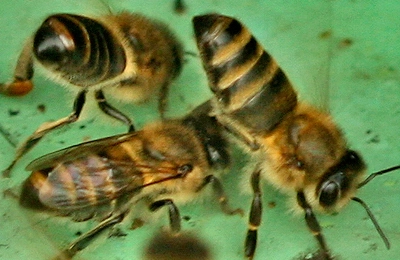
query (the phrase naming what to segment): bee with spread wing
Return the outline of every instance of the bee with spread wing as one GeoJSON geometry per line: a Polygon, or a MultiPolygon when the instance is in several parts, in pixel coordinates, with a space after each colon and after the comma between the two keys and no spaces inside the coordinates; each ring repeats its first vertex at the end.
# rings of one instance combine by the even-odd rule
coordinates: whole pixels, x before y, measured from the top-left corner
{"type": "Polygon", "coordinates": [[[74,221],[83,221],[93,218],[100,220],[100,224],[74,241],[63,253],[69,257],[73,256],[87,239],[97,234],[106,227],[122,221],[138,200],[149,201],[149,210],[154,211],[164,206],[168,207],[171,230],[177,233],[180,229],[180,213],[174,202],[182,203],[198,198],[201,190],[210,184],[223,211],[229,215],[242,213],[240,209],[230,210],[222,185],[217,176],[219,171],[225,169],[229,164],[228,146],[222,134],[223,129],[213,117],[208,116],[210,106],[208,101],[183,119],[170,120],[149,124],[139,131],[110,137],[76,145],[44,156],[32,162],[26,169],[33,172],[23,185],[19,203],[25,207],[71,217],[74,221]]]}

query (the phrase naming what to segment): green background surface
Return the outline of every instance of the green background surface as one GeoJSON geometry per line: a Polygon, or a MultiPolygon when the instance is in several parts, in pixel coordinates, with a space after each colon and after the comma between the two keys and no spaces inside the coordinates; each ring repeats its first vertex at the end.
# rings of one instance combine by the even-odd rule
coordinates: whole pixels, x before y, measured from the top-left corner
{"type": "MultiPolygon", "coordinates": [[[[296,87],[301,99],[325,107],[329,100],[329,110],[348,138],[350,147],[361,152],[372,172],[400,163],[400,144],[398,136],[400,125],[400,2],[396,0],[331,0],[310,1],[258,0],[238,1],[218,0],[186,1],[187,11],[180,15],[173,12],[173,1],[162,0],[98,1],[8,1],[2,0],[0,11],[0,82],[10,80],[17,57],[25,39],[34,32],[44,18],[51,13],[64,12],[97,15],[108,12],[108,8],[115,12],[125,9],[136,12],[140,12],[168,23],[185,45],[185,51],[196,52],[190,19],[195,15],[210,12],[218,12],[236,17],[246,24],[267,50],[276,58],[296,87]]],[[[388,252],[362,207],[351,202],[340,214],[334,216],[318,215],[329,246],[339,259],[400,259],[400,171],[378,178],[359,191],[358,195],[368,203],[392,244],[388,252]]],[[[20,209],[16,200],[7,195],[0,198],[0,259],[49,259],[57,254],[57,250],[75,238],[78,231],[84,231],[96,223],[73,223],[66,218],[57,218],[20,209]]],[[[74,94],[47,79],[42,73],[34,76],[35,89],[25,97],[17,98],[0,96],[0,168],[5,168],[12,159],[16,145],[23,140],[43,122],[60,118],[70,113],[74,94]],[[46,108],[44,112],[37,108],[43,104],[46,108]]],[[[263,199],[265,204],[256,259],[294,259],[318,248],[306,227],[302,216],[294,216],[288,212],[287,198],[267,185],[263,183],[263,199]],[[268,207],[267,202],[274,202],[276,207],[268,207]]],[[[215,204],[207,200],[180,207],[181,214],[191,218],[183,222],[183,229],[196,235],[208,245],[215,259],[242,259],[244,238],[247,226],[247,217],[230,217],[223,215],[215,204]]],[[[0,179],[0,190],[15,189],[30,174],[23,169],[30,161],[49,152],[90,139],[94,139],[125,132],[125,127],[88,108],[79,122],[49,135],[19,162],[10,179],[0,179]]],[[[165,211],[161,217],[154,219],[151,223],[133,231],[122,227],[127,236],[108,238],[103,235],[78,255],[75,259],[141,259],[145,247],[153,235],[168,223],[165,211]]],[[[206,79],[198,57],[187,56],[183,73],[171,88],[168,117],[180,117],[210,97],[206,79]]],[[[247,166],[245,157],[235,150],[233,169],[224,177],[223,181],[232,204],[248,210],[252,195],[242,190],[242,168],[247,166]]],[[[134,119],[138,128],[158,118],[154,101],[140,106],[117,104],[118,107],[134,119]]]]}

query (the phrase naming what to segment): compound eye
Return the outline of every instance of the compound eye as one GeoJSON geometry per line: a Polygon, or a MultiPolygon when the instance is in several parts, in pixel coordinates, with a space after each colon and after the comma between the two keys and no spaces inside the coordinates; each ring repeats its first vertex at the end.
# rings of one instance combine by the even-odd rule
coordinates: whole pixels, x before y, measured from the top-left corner
{"type": "Polygon", "coordinates": [[[339,183],[336,182],[331,180],[328,180],[322,185],[319,197],[319,201],[321,205],[325,207],[329,207],[335,204],[336,203],[340,196],[340,187],[339,183]]]}

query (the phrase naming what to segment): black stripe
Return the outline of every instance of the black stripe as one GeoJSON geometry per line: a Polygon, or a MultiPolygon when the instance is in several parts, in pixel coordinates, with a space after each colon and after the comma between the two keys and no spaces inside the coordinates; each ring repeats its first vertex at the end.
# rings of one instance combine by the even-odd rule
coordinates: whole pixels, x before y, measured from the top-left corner
{"type": "MultiPolygon", "coordinates": [[[[241,24],[237,20],[232,20],[232,21],[225,30],[221,31],[219,35],[216,38],[208,39],[210,33],[207,29],[212,28],[213,24],[208,24],[206,23],[201,25],[201,28],[196,28],[200,26],[195,26],[195,32],[200,32],[203,28],[207,30],[208,34],[198,35],[198,39],[197,41],[199,45],[199,49],[201,50],[202,54],[202,58],[207,62],[209,62],[217,51],[233,41],[234,38],[242,32],[243,28],[241,24]]],[[[219,23],[218,18],[214,24],[219,23]]]]}
{"type": "MultiPolygon", "coordinates": [[[[228,72],[236,68],[257,56],[258,53],[257,50],[258,43],[253,36],[248,43],[239,51],[226,62],[218,66],[211,68],[209,72],[209,78],[214,85],[218,84],[219,80],[228,72]]],[[[218,87],[212,91],[218,91],[218,87]]]]}
{"type": "Polygon", "coordinates": [[[231,116],[238,120],[244,125],[256,131],[269,131],[282,121],[282,120],[289,112],[293,110],[297,103],[297,96],[283,71],[279,69],[272,80],[264,85],[259,92],[258,92],[245,104],[238,110],[232,113],[231,116]]]}
{"type": "Polygon", "coordinates": [[[217,95],[220,101],[226,106],[230,105],[231,96],[235,96],[236,95],[249,84],[255,81],[259,78],[264,76],[267,70],[270,65],[272,60],[271,56],[264,51],[263,53],[257,62],[245,75],[240,78],[229,87],[225,89],[219,93],[217,95]]]}

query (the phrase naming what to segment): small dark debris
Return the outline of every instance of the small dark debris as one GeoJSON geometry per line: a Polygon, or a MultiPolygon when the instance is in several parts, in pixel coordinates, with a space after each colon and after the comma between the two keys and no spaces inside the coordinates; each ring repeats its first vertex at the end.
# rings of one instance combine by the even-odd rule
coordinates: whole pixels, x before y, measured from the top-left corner
{"type": "Polygon", "coordinates": [[[132,223],[131,227],[129,228],[132,230],[134,230],[141,227],[145,224],[145,221],[139,218],[135,218],[132,223]]]}
{"type": "Polygon", "coordinates": [[[339,42],[339,46],[337,47],[341,48],[345,48],[351,46],[353,44],[353,40],[348,38],[346,38],[344,39],[339,42]]]}
{"type": "Polygon", "coordinates": [[[368,237],[362,237],[361,239],[364,241],[369,241],[371,239],[368,237]]]}
{"type": "Polygon", "coordinates": [[[276,202],[272,201],[268,202],[268,207],[271,208],[275,208],[276,206],[276,202]]]}
{"type": "Polygon", "coordinates": [[[75,236],[81,236],[82,235],[82,231],[77,231],[75,234],[75,236]]]}
{"type": "Polygon", "coordinates": [[[86,125],[81,125],[80,124],[79,129],[83,129],[86,128],[86,125]]]}
{"type": "Polygon", "coordinates": [[[367,143],[378,143],[380,142],[380,138],[378,134],[374,134],[374,132],[370,129],[369,128],[366,132],[367,135],[369,135],[369,140],[368,138],[367,143]],[[372,135],[374,136],[371,136],[372,135]]]}
{"type": "Polygon", "coordinates": [[[174,0],[174,11],[178,14],[182,14],[186,11],[186,7],[184,3],[184,0],[174,0]]]}
{"type": "Polygon", "coordinates": [[[66,142],[62,140],[58,142],[59,144],[64,145],[65,143],[66,142]]]}
{"type": "Polygon", "coordinates": [[[127,233],[123,232],[120,228],[112,228],[109,233],[108,238],[115,237],[123,237],[127,236],[127,233]]]}
{"type": "Polygon", "coordinates": [[[372,251],[376,251],[378,249],[378,245],[375,243],[373,243],[369,245],[368,249],[367,249],[363,251],[364,254],[368,254],[372,251]]]}
{"type": "Polygon", "coordinates": [[[182,218],[184,221],[188,221],[192,218],[189,216],[184,216],[182,218]]]}
{"type": "Polygon", "coordinates": [[[319,34],[319,38],[324,39],[330,38],[332,36],[332,32],[331,30],[327,30],[325,31],[324,31],[319,34]]]}
{"type": "Polygon", "coordinates": [[[45,113],[46,109],[46,106],[44,104],[40,104],[37,106],[37,110],[41,113],[45,113]]]}
{"type": "Polygon", "coordinates": [[[20,112],[20,110],[18,109],[8,109],[8,113],[10,117],[13,116],[15,116],[19,114],[20,112]]]}
{"type": "Polygon", "coordinates": [[[368,143],[379,143],[380,141],[379,135],[375,135],[366,142],[368,143]]]}

